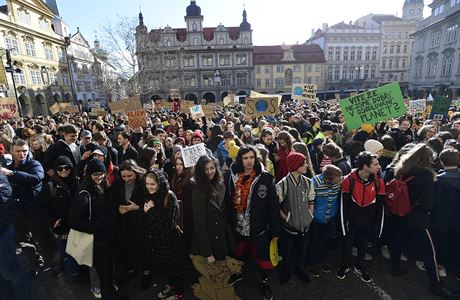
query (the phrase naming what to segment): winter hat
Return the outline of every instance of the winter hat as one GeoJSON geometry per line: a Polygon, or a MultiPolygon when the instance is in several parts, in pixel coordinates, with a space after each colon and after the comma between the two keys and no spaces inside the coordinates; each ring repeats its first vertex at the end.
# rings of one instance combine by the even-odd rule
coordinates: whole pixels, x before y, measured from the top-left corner
{"type": "Polygon", "coordinates": [[[197,137],[201,139],[202,140],[204,139],[203,136],[202,132],[199,130],[195,130],[192,136],[192,140],[197,137]]]}
{"type": "Polygon", "coordinates": [[[106,149],[103,147],[97,146],[92,152],[91,154],[93,155],[96,154],[104,156],[107,154],[106,149]]]}
{"type": "Polygon", "coordinates": [[[87,163],[86,169],[86,173],[87,175],[91,175],[95,173],[101,172],[105,173],[106,172],[106,168],[104,164],[100,160],[93,158],[87,163]]]}
{"type": "Polygon", "coordinates": [[[364,146],[365,150],[375,154],[380,151],[384,149],[384,146],[379,141],[371,139],[368,139],[364,144],[364,146]]]}
{"type": "Polygon", "coordinates": [[[327,123],[322,123],[320,127],[322,132],[329,131],[333,131],[333,129],[332,125],[331,125],[327,123]]]}
{"type": "Polygon", "coordinates": [[[252,132],[252,127],[249,125],[245,125],[243,128],[243,132],[252,132]]]}
{"type": "Polygon", "coordinates": [[[174,142],[174,144],[176,144],[180,143],[182,146],[185,145],[185,139],[182,137],[178,137],[174,142]]]}
{"type": "Polygon", "coordinates": [[[66,156],[60,156],[54,161],[53,168],[53,169],[57,169],[60,166],[65,166],[63,165],[69,166],[73,168],[73,165],[70,159],[66,156]]]}
{"type": "Polygon", "coordinates": [[[292,152],[288,155],[287,160],[288,168],[289,172],[294,172],[298,170],[304,163],[306,161],[306,157],[302,154],[297,152],[292,152]]]}
{"type": "Polygon", "coordinates": [[[229,158],[233,159],[237,157],[238,152],[240,148],[241,147],[236,146],[235,141],[230,141],[229,144],[229,148],[228,152],[229,154],[229,158]]]}
{"type": "Polygon", "coordinates": [[[175,154],[181,151],[182,147],[183,146],[179,145],[175,144],[177,145],[173,145],[172,152],[172,159],[175,155],[175,154]]]}
{"type": "Polygon", "coordinates": [[[313,140],[312,144],[312,148],[314,148],[319,145],[324,143],[324,139],[320,138],[317,138],[313,140]]]}
{"type": "Polygon", "coordinates": [[[311,125],[312,126],[316,124],[316,123],[320,121],[320,119],[319,118],[315,116],[311,116],[308,120],[311,125]]]}
{"type": "Polygon", "coordinates": [[[369,139],[369,134],[367,132],[363,131],[358,131],[353,138],[354,141],[360,141],[364,143],[365,141],[369,139]]]}
{"type": "Polygon", "coordinates": [[[368,133],[369,134],[371,134],[374,130],[374,126],[370,124],[364,124],[362,125],[361,126],[361,130],[368,133]]]}

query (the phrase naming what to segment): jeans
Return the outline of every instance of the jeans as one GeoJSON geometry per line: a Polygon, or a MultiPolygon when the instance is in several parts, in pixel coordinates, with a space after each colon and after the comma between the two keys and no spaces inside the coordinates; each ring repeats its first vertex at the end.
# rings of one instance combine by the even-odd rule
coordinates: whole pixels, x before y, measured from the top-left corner
{"type": "Polygon", "coordinates": [[[58,243],[59,251],[60,255],[64,260],[64,266],[65,270],[69,272],[72,276],[76,276],[80,273],[80,268],[78,264],[73,257],[69,255],[65,252],[67,241],[67,240],[60,239],[58,243]]]}
{"type": "MultiPolygon", "coordinates": [[[[31,288],[26,270],[26,265],[25,258],[16,254],[16,246],[13,226],[11,225],[6,231],[0,234],[0,278],[7,282],[11,287],[14,294],[14,298],[17,300],[28,300],[33,299],[32,295],[31,288]]],[[[5,295],[6,299],[9,298],[5,295]]]]}
{"type": "Polygon", "coordinates": [[[303,270],[305,262],[305,258],[308,245],[309,237],[309,232],[299,233],[296,235],[288,233],[284,230],[282,230],[280,238],[280,244],[282,247],[282,254],[281,254],[283,258],[281,268],[282,272],[289,273],[295,270],[303,270]]]}
{"type": "Polygon", "coordinates": [[[309,259],[310,263],[314,266],[320,264],[322,256],[325,252],[327,242],[329,238],[330,229],[335,227],[335,223],[327,223],[325,224],[313,222],[309,230],[310,232],[310,241],[308,247],[309,251],[309,259]]]}

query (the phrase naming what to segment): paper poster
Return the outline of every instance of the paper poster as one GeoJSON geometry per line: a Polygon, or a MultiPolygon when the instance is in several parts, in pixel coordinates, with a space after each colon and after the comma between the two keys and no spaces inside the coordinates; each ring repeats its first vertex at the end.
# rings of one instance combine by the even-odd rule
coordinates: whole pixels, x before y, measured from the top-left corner
{"type": "Polygon", "coordinates": [[[196,105],[191,107],[190,108],[190,112],[193,119],[195,119],[200,118],[204,116],[204,111],[203,113],[202,106],[200,105],[196,105]]]}
{"type": "Polygon", "coordinates": [[[435,115],[438,119],[437,120],[441,120],[444,118],[439,119],[440,118],[439,116],[441,115],[447,118],[448,112],[452,103],[452,99],[448,98],[440,97],[436,97],[433,101],[432,108],[430,116],[430,119],[434,119],[435,115]]]}
{"type": "Polygon", "coordinates": [[[178,89],[170,89],[170,98],[173,99],[178,99],[182,98],[180,96],[180,90],[178,89]]]}
{"type": "Polygon", "coordinates": [[[190,112],[190,108],[196,105],[194,101],[182,100],[180,102],[180,111],[183,113],[188,113],[190,112]]]}
{"type": "Polygon", "coordinates": [[[8,97],[4,98],[0,98],[0,119],[3,120],[8,120],[19,117],[19,110],[18,110],[16,98],[11,97],[8,97]]]}
{"type": "Polygon", "coordinates": [[[370,91],[365,92],[357,95],[340,101],[340,106],[345,118],[346,124],[348,129],[353,129],[358,128],[363,124],[374,124],[381,121],[385,121],[392,118],[401,116],[405,114],[407,110],[403,101],[403,97],[400,88],[399,83],[395,82],[370,91]]]}
{"type": "Polygon", "coordinates": [[[223,103],[224,107],[225,107],[229,106],[234,105],[235,101],[234,98],[235,100],[235,94],[230,94],[225,97],[224,96],[223,103]]]}
{"type": "Polygon", "coordinates": [[[293,84],[292,91],[292,97],[290,97],[294,100],[306,100],[310,102],[316,102],[317,85],[315,84],[293,84]]]}
{"type": "Polygon", "coordinates": [[[54,115],[56,114],[60,111],[60,107],[58,102],[55,102],[54,104],[49,107],[49,110],[53,116],[54,115]]]}
{"type": "Polygon", "coordinates": [[[122,99],[124,100],[114,101],[109,103],[109,106],[112,113],[117,113],[130,111],[139,110],[143,109],[142,105],[140,101],[140,97],[138,96],[133,96],[133,97],[122,99]]]}
{"type": "Polygon", "coordinates": [[[146,114],[145,110],[141,109],[141,110],[130,111],[126,112],[126,116],[128,117],[128,123],[131,128],[135,128],[140,127],[144,128],[147,127],[146,114]]]}
{"type": "Polygon", "coordinates": [[[206,149],[203,143],[199,143],[201,144],[194,145],[189,147],[183,148],[181,150],[182,157],[184,161],[184,165],[186,168],[195,166],[198,159],[202,156],[207,154],[206,149]]]}
{"type": "Polygon", "coordinates": [[[248,116],[258,117],[263,116],[273,116],[279,113],[279,101],[278,97],[267,97],[265,98],[246,98],[246,102],[245,113],[248,116]]]}
{"type": "Polygon", "coordinates": [[[71,105],[68,103],[63,103],[59,104],[59,105],[61,109],[61,112],[75,113],[79,113],[79,109],[78,105],[71,105]]]}
{"type": "Polygon", "coordinates": [[[411,100],[409,103],[409,111],[414,114],[417,113],[422,113],[425,111],[426,107],[426,100],[424,99],[420,99],[422,100],[411,100]]]}
{"type": "Polygon", "coordinates": [[[208,117],[213,117],[214,115],[214,110],[215,106],[211,105],[207,104],[209,105],[201,105],[202,110],[205,116],[208,117]]]}

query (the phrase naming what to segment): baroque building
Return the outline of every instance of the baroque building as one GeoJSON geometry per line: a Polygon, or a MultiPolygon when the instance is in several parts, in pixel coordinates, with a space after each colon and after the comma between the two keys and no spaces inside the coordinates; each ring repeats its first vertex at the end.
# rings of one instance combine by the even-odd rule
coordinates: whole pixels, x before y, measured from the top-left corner
{"type": "Polygon", "coordinates": [[[136,29],[136,37],[139,71],[131,81],[137,85],[143,101],[168,98],[171,89],[180,89],[181,99],[192,100],[198,100],[205,99],[210,102],[221,101],[230,91],[239,95],[248,95],[252,85],[253,50],[251,25],[247,20],[247,12],[243,10],[243,19],[240,25],[235,27],[227,27],[221,24],[216,27],[203,27],[204,17],[201,13],[201,8],[192,0],[186,9],[185,28],[172,28],[168,25],[162,29],[148,30],[144,24],[142,12],[139,16],[139,24],[136,29]]]}
{"type": "Polygon", "coordinates": [[[271,94],[280,93],[291,93],[293,84],[316,84],[319,91],[324,89],[325,71],[325,62],[323,50],[317,45],[289,45],[267,46],[255,46],[253,54],[254,64],[254,76],[255,80],[254,89],[258,92],[271,94]]]}
{"type": "Polygon", "coordinates": [[[410,84],[410,92],[415,97],[424,97],[428,94],[453,97],[456,98],[460,97],[460,68],[459,35],[460,13],[460,0],[435,0],[428,6],[432,9],[430,16],[417,23],[417,31],[412,35],[414,39],[414,44],[412,52],[412,68],[410,84]]]}
{"type": "MultiPolygon", "coordinates": [[[[66,54],[66,41],[63,36],[55,32],[54,22],[56,21],[56,14],[46,3],[40,0],[7,0],[6,5],[0,6],[0,48],[10,50],[11,56],[15,69],[19,71],[13,73],[18,98],[24,115],[49,115],[48,108],[55,102],[73,102],[71,83],[66,54]]],[[[11,73],[6,73],[8,81],[6,88],[8,96],[15,97],[11,73]]],[[[3,63],[6,63],[5,50],[2,50],[3,63]]]]}

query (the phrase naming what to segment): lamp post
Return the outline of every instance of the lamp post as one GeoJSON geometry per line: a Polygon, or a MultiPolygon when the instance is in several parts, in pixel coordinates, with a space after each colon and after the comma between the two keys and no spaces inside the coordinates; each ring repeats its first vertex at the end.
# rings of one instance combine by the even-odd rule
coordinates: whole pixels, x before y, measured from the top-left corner
{"type": "Polygon", "coordinates": [[[356,72],[357,70],[357,76],[358,84],[357,93],[359,93],[361,85],[361,80],[360,76],[361,78],[360,74],[361,66],[356,66],[358,67],[355,67],[356,72]]]}
{"type": "Polygon", "coordinates": [[[22,73],[22,70],[16,67],[17,62],[15,60],[13,63],[11,56],[11,50],[15,51],[15,49],[0,49],[0,50],[4,50],[6,55],[7,61],[5,68],[5,72],[11,73],[13,86],[14,91],[16,99],[19,115],[21,118],[22,116],[22,109],[17,92],[15,80],[14,75],[14,73],[22,73]]]}
{"type": "Polygon", "coordinates": [[[216,70],[214,74],[214,80],[216,84],[217,82],[218,88],[218,98],[217,98],[220,103],[221,99],[220,92],[221,82],[221,78],[220,71],[218,70],[216,70]]]}

